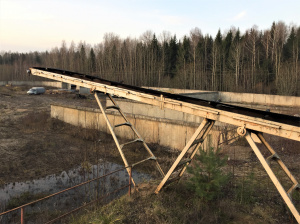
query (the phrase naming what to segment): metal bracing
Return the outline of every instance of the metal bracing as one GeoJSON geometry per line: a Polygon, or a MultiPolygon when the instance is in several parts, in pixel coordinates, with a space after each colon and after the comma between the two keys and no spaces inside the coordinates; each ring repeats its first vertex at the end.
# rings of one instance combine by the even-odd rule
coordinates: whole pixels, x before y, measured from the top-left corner
{"type": "MultiPolygon", "coordinates": [[[[300,223],[300,217],[299,213],[294,205],[292,201],[292,194],[294,190],[300,190],[300,186],[298,182],[289,170],[285,165],[273,148],[270,146],[263,136],[262,133],[253,132],[249,130],[246,130],[241,133],[241,135],[245,135],[246,138],[257,157],[264,168],[277,189],[285,202],[294,216],[298,223],[300,223]],[[270,165],[271,160],[277,162],[281,168],[289,178],[292,183],[292,184],[291,188],[287,191],[283,187],[273,171],[270,165]],[[262,143],[268,150],[271,154],[272,155],[266,158],[265,158],[258,147],[257,146],[253,139],[252,140],[251,134],[255,134],[261,141],[262,143]]],[[[237,132],[240,133],[240,131],[237,132]]]]}
{"type": "Polygon", "coordinates": [[[196,153],[204,141],[204,140],[213,126],[215,122],[215,121],[207,119],[204,119],[191,138],[184,148],[171,167],[158,186],[155,191],[156,195],[161,190],[164,185],[167,185],[175,181],[179,180],[185,171],[187,166],[190,164],[196,153]],[[180,170],[176,176],[172,178],[170,178],[173,173],[177,172],[177,167],[180,170]]]}
{"type": "MultiPolygon", "coordinates": [[[[141,163],[146,161],[151,160],[155,161],[156,166],[161,175],[164,176],[164,174],[156,158],[148,146],[134,127],[131,123],[126,117],[125,115],[120,108],[113,99],[111,95],[110,94],[106,94],[112,103],[114,105],[104,108],[101,102],[97,93],[94,94],[94,95],[103,115],[109,129],[118,149],[124,163],[125,167],[127,167],[127,171],[129,175],[130,173],[130,167],[132,168],[137,165],[141,163]],[[137,142],[141,142],[146,150],[150,156],[150,157],[147,158],[133,164],[129,164],[122,149],[126,145],[135,143],[137,142]],[[137,138],[132,141],[122,144],[120,144],[116,135],[113,129],[124,125],[128,126],[133,132],[137,138]],[[125,122],[112,126],[107,116],[106,111],[108,109],[113,109],[119,112],[119,113],[123,118],[125,122]]],[[[132,183],[135,185],[133,178],[132,179],[132,183]]]]}

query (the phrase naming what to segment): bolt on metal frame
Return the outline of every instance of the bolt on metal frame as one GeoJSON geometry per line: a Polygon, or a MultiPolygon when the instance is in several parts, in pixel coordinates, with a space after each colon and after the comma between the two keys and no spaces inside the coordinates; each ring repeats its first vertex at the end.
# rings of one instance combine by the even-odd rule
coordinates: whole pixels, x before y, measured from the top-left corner
{"type": "MultiPolygon", "coordinates": [[[[131,123],[126,117],[124,113],[123,113],[121,109],[114,100],[111,95],[107,93],[106,95],[113,105],[108,107],[104,108],[100,100],[97,92],[95,92],[94,95],[103,115],[109,129],[121,156],[128,173],[130,173],[130,169],[128,167],[133,167],[141,163],[145,162],[149,160],[155,161],[156,166],[159,172],[164,177],[164,173],[161,168],[156,158],[148,146],[132,124],[131,123]],[[137,142],[141,142],[146,150],[150,156],[150,157],[140,161],[133,164],[128,164],[128,162],[122,149],[126,145],[135,143],[137,142]],[[122,126],[128,126],[133,132],[137,138],[133,140],[123,144],[120,144],[118,139],[115,133],[114,129],[122,126]],[[110,122],[106,113],[106,110],[108,110],[111,109],[118,111],[119,113],[123,118],[125,122],[112,126],[110,122]]],[[[136,185],[132,177],[132,182],[135,186],[136,185]]]]}

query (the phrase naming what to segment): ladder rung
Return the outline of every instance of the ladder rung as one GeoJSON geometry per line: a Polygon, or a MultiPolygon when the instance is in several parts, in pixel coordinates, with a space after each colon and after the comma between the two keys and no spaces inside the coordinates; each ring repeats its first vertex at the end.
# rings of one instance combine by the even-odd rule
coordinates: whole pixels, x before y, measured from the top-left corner
{"type": "Polygon", "coordinates": [[[122,148],[126,145],[137,142],[143,142],[143,140],[141,139],[135,139],[135,140],[124,143],[119,146],[122,148]]]}
{"type": "Polygon", "coordinates": [[[143,162],[150,160],[156,160],[156,157],[154,156],[147,158],[138,162],[131,165],[131,167],[133,167],[143,162]]]}
{"type": "Polygon", "coordinates": [[[164,186],[166,186],[180,179],[180,176],[177,176],[173,178],[167,180],[164,186]]]}
{"type": "Polygon", "coordinates": [[[131,128],[132,124],[130,122],[126,122],[124,123],[118,124],[114,126],[114,128],[122,126],[130,126],[131,128]]]}
{"type": "Polygon", "coordinates": [[[181,160],[174,170],[175,173],[181,166],[186,164],[192,160],[193,159],[188,158],[188,159],[181,160]]]}
{"type": "Polygon", "coordinates": [[[190,148],[195,145],[199,143],[202,143],[204,140],[201,138],[199,139],[193,140],[195,141],[191,144],[190,148]]]}
{"type": "Polygon", "coordinates": [[[266,160],[269,164],[271,160],[280,160],[280,159],[277,153],[275,153],[270,156],[266,158],[266,160]]]}
{"type": "Polygon", "coordinates": [[[121,110],[120,109],[120,107],[116,105],[112,105],[114,106],[108,106],[107,105],[106,110],[111,109],[121,110]]]}
{"type": "Polygon", "coordinates": [[[291,195],[293,191],[297,189],[298,187],[300,190],[300,185],[297,183],[296,183],[286,192],[290,195],[291,195]]]}

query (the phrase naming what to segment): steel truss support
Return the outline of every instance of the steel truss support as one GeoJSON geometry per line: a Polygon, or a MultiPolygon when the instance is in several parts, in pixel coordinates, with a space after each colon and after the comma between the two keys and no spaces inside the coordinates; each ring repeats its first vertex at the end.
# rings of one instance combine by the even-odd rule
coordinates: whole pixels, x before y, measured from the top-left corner
{"type": "Polygon", "coordinates": [[[158,186],[155,191],[156,195],[162,188],[162,187],[180,179],[189,164],[190,164],[196,153],[202,144],[204,140],[213,126],[215,122],[214,120],[204,119],[191,138],[173,164],[161,182],[158,186]],[[180,170],[176,175],[175,177],[171,178],[170,178],[172,174],[178,172],[176,171],[180,170]]]}
{"type": "Polygon", "coordinates": [[[241,132],[239,132],[243,129],[238,129],[238,133],[245,136],[251,147],[269,176],[275,186],[279,192],[285,202],[294,216],[298,223],[300,223],[300,215],[292,201],[292,195],[293,191],[297,190],[300,191],[300,186],[298,182],[289,170],[285,165],[273,148],[271,147],[260,132],[253,132],[249,130],[245,130],[241,132]],[[270,166],[270,164],[271,160],[272,160],[278,163],[281,168],[285,173],[292,183],[292,185],[289,190],[286,191],[274,173],[270,166]],[[252,140],[251,133],[252,135],[254,134],[260,139],[262,143],[268,150],[271,154],[272,155],[266,158],[265,158],[258,147],[257,146],[253,139],[252,140]]]}
{"type": "MultiPolygon", "coordinates": [[[[130,176],[130,167],[132,168],[137,165],[141,163],[146,161],[151,160],[155,161],[156,166],[161,175],[164,176],[164,173],[161,168],[156,158],[150,149],[141,136],[127,118],[120,108],[113,99],[111,95],[110,94],[106,94],[110,100],[112,102],[113,106],[108,106],[105,109],[100,100],[97,92],[95,92],[94,95],[104,117],[108,127],[115,142],[123,161],[127,171],[130,176]],[[140,161],[133,164],[128,164],[128,162],[126,158],[122,149],[125,145],[132,144],[136,143],[137,142],[141,142],[146,150],[150,156],[150,157],[140,161]],[[128,126],[132,130],[136,137],[137,138],[133,140],[123,144],[120,144],[114,130],[116,128],[122,126],[128,126]],[[118,111],[119,113],[123,118],[125,122],[114,126],[112,126],[109,120],[105,111],[109,109],[112,109],[118,111]]],[[[132,182],[135,186],[136,185],[132,177],[132,182]]]]}

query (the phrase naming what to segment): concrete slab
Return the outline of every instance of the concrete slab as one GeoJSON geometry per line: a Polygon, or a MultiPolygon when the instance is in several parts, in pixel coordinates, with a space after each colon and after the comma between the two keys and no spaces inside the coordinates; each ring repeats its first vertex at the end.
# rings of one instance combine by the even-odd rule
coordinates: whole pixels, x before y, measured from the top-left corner
{"type": "Polygon", "coordinates": [[[55,105],[51,105],[51,117],[61,120],[65,121],[64,120],[64,107],[57,106],[55,105]]]}
{"type": "Polygon", "coordinates": [[[76,109],[68,108],[64,108],[64,120],[65,122],[73,125],[78,126],[78,110],[76,109]]]}
{"type": "Polygon", "coordinates": [[[86,128],[97,129],[98,129],[98,113],[90,111],[86,111],[86,119],[85,117],[86,123],[86,128]]]}
{"type": "Polygon", "coordinates": [[[86,111],[80,110],[78,110],[78,125],[81,127],[86,128],[86,111]]]}

